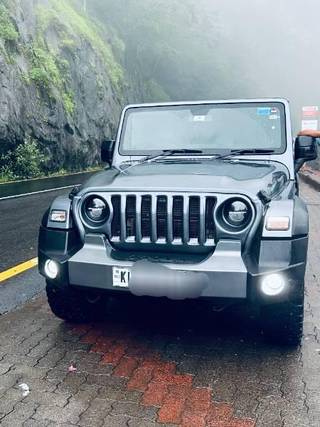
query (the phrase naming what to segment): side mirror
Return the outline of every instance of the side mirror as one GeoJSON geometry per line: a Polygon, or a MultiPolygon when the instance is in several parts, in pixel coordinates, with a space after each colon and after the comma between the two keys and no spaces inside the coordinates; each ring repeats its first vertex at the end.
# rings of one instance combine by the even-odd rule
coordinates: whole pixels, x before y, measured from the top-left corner
{"type": "Polygon", "coordinates": [[[300,169],[304,162],[314,160],[317,158],[317,149],[316,138],[309,136],[298,136],[295,141],[295,168],[297,172],[300,169]]]}
{"type": "Polygon", "coordinates": [[[112,162],[115,140],[106,140],[102,142],[101,147],[101,158],[102,162],[108,163],[111,164],[112,162]]]}

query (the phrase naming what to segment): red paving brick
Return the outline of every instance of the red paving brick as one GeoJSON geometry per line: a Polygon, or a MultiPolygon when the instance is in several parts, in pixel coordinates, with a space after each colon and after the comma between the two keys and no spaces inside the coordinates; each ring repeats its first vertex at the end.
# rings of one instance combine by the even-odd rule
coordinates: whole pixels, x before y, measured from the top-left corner
{"type": "Polygon", "coordinates": [[[212,403],[212,390],[209,388],[198,388],[191,390],[186,402],[186,411],[195,413],[199,415],[203,414],[207,415],[208,412],[212,403]]]}
{"type": "Polygon", "coordinates": [[[193,377],[190,375],[186,375],[174,374],[163,372],[155,372],[154,376],[154,380],[156,381],[174,385],[174,384],[183,386],[186,385],[192,385],[192,381],[193,377]]]}
{"type": "Polygon", "coordinates": [[[166,395],[168,391],[168,385],[164,383],[152,382],[150,382],[147,389],[144,394],[142,399],[142,403],[145,405],[150,406],[161,406],[166,395]]]}
{"type": "Polygon", "coordinates": [[[124,377],[130,378],[128,377],[130,377],[137,366],[139,361],[139,359],[135,357],[130,357],[124,356],[120,361],[117,367],[115,368],[114,373],[115,376],[124,377]]]}
{"type": "Polygon", "coordinates": [[[148,385],[152,379],[153,373],[153,368],[149,367],[138,367],[133,373],[132,377],[129,380],[127,386],[129,390],[133,390],[140,391],[144,392],[147,389],[148,385]]]}
{"type": "Polygon", "coordinates": [[[255,421],[250,419],[242,419],[233,417],[233,408],[229,403],[212,402],[212,388],[198,388],[193,385],[193,376],[189,374],[181,374],[176,372],[176,363],[163,361],[158,353],[150,351],[145,345],[141,345],[128,336],[122,328],[113,326],[106,336],[98,330],[89,330],[84,326],[74,327],[71,332],[80,335],[85,335],[81,339],[82,343],[92,344],[90,352],[98,352],[103,354],[101,363],[114,365],[113,375],[115,376],[127,378],[127,390],[143,392],[141,404],[145,406],[158,407],[158,422],[166,424],[179,425],[183,427],[255,427],[255,421]]]}
{"type": "Polygon", "coordinates": [[[184,427],[206,427],[205,415],[199,415],[195,414],[191,411],[184,411],[182,415],[182,419],[181,426],[184,427]]]}
{"type": "Polygon", "coordinates": [[[102,363],[106,364],[110,364],[117,365],[125,354],[126,346],[122,344],[114,344],[110,347],[109,351],[103,356],[102,363]]]}
{"type": "Polygon", "coordinates": [[[185,399],[183,398],[168,398],[168,396],[165,400],[158,413],[158,421],[161,423],[180,424],[181,422],[182,414],[184,407],[185,399]]]}
{"type": "Polygon", "coordinates": [[[111,348],[114,342],[114,339],[112,338],[99,337],[97,340],[97,342],[91,347],[90,352],[105,353],[107,353],[111,348]]]}

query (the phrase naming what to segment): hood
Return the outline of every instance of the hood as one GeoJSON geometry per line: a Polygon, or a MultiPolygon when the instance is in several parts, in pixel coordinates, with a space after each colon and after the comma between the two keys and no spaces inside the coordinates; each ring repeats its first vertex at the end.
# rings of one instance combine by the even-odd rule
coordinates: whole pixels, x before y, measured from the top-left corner
{"type": "Polygon", "coordinates": [[[81,187],[81,193],[89,191],[101,191],[106,190],[114,192],[121,191],[155,191],[164,192],[168,191],[177,192],[207,192],[238,193],[250,195],[256,195],[259,191],[263,191],[271,198],[285,187],[289,179],[289,174],[287,169],[282,163],[273,161],[248,161],[230,160],[226,161],[212,160],[175,160],[146,163],[134,166],[122,173],[117,168],[111,168],[94,175],[81,187]]]}

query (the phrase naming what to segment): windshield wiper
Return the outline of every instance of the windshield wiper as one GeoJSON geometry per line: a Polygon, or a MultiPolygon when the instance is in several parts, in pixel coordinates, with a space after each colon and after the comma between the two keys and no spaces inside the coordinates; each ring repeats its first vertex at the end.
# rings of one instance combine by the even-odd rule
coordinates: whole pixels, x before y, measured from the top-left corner
{"type": "Polygon", "coordinates": [[[164,150],[159,154],[155,155],[147,156],[141,159],[134,163],[132,163],[126,168],[121,170],[121,173],[128,171],[132,167],[156,160],[171,156],[177,154],[200,154],[204,153],[200,150],[192,149],[167,149],[169,150],[164,150]]]}
{"type": "Polygon", "coordinates": [[[214,159],[228,159],[228,158],[240,155],[251,154],[256,154],[260,155],[267,154],[271,154],[275,152],[275,150],[271,149],[240,149],[238,150],[231,150],[229,153],[221,155],[214,157],[214,159]]]}

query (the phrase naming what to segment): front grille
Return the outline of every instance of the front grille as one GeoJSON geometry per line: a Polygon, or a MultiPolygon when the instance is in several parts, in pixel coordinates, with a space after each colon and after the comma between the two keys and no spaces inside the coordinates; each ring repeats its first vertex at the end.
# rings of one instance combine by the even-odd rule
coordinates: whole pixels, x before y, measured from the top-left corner
{"type": "Polygon", "coordinates": [[[215,230],[213,216],[213,211],[216,201],[214,197],[203,195],[154,195],[142,194],[136,195],[120,194],[111,196],[112,212],[112,218],[110,230],[110,238],[113,242],[166,244],[189,245],[199,245],[214,246],[215,230]]]}

